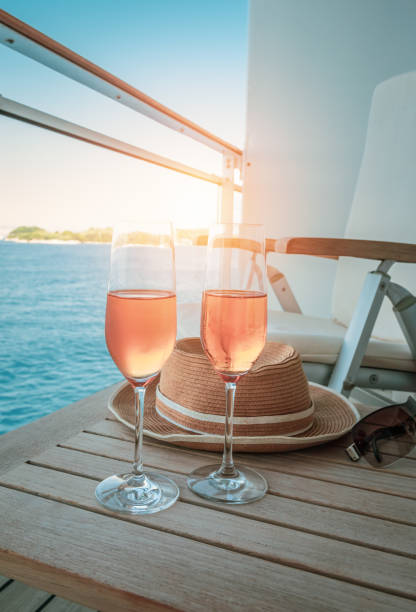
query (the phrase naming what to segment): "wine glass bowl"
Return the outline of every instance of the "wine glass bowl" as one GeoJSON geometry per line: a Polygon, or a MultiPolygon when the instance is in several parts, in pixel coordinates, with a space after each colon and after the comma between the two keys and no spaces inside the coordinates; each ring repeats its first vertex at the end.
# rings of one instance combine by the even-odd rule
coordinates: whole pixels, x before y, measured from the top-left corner
{"type": "Polygon", "coordinates": [[[264,347],[265,341],[265,330],[267,318],[267,296],[260,291],[222,290],[205,290],[203,296],[201,323],[201,339],[205,352],[216,370],[224,380],[232,379],[236,382],[240,377],[248,372],[264,347]]]}
{"type": "Polygon", "coordinates": [[[157,375],[174,348],[176,333],[175,263],[172,228],[170,224],[155,223],[125,222],[116,227],[113,235],[110,274],[107,298],[105,332],[107,347],[114,362],[120,371],[133,388],[135,400],[135,434],[134,459],[131,472],[112,476],[98,484],[95,494],[97,499],[103,506],[114,511],[136,514],[153,513],[167,508],[176,501],[179,491],[175,483],[164,475],[152,472],[143,472],[142,449],[144,401],[146,387],[157,375]]]}
{"type": "Polygon", "coordinates": [[[156,375],[171,353],[175,344],[176,330],[176,297],[173,292],[161,290],[144,289],[134,290],[109,291],[107,299],[106,320],[106,341],[109,352],[115,364],[129,382],[134,385],[143,380],[148,382],[156,375]]]}
{"type": "Polygon", "coordinates": [[[262,498],[267,490],[267,483],[261,475],[251,469],[234,465],[232,454],[232,431],[234,404],[237,381],[249,371],[265,346],[267,322],[267,296],[265,292],[265,243],[263,226],[243,224],[220,224],[212,228],[209,234],[205,286],[202,298],[201,323],[201,340],[204,350],[215,370],[225,383],[225,435],[222,465],[209,465],[194,471],[188,479],[188,485],[197,495],[213,500],[236,504],[247,503],[262,498]]]}

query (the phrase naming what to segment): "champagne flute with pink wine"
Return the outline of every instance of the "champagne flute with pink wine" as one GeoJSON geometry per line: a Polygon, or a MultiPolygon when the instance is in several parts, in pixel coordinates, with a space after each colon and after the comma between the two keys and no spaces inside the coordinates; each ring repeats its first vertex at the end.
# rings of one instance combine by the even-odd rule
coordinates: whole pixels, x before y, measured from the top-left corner
{"type": "Polygon", "coordinates": [[[201,326],[201,341],[205,352],[216,371],[225,383],[225,436],[223,457],[221,465],[209,465],[196,470],[188,477],[188,485],[198,496],[221,502],[237,504],[252,502],[264,496],[267,490],[267,482],[260,474],[246,467],[233,464],[232,439],[234,403],[237,383],[250,369],[265,345],[267,321],[267,295],[265,291],[265,242],[263,225],[221,224],[213,227],[209,235],[205,287],[202,299],[201,326]]]}
{"type": "Polygon", "coordinates": [[[179,493],[177,485],[164,475],[143,470],[142,447],[145,388],[157,375],[173,350],[176,337],[175,259],[172,227],[170,223],[158,223],[122,222],[114,229],[112,244],[110,276],[108,288],[105,329],[107,347],[115,364],[134,390],[135,414],[135,432],[134,459],[131,472],[108,477],[98,485],[95,492],[97,500],[105,507],[114,511],[136,514],[154,513],[167,508],[175,502],[179,493]]]}

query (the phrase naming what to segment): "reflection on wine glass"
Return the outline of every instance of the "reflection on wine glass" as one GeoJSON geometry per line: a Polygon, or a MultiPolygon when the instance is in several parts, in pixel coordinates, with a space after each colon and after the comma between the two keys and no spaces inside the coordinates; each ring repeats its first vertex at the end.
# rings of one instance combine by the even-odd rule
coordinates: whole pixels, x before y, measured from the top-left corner
{"type": "Polygon", "coordinates": [[[267,296],[264,289],[265,269],[264,226],[243,224],[220,224],[211,229],[208,242],[207,266],[201,316],[201,339],[203,347],[215,370],[225,382],[226,405],[225,416],[225,438],[222,465],[209,465],[195,470],[188,479],[188,485],[196,494],[211,500],[237,504],[247,503],[262,498],[267,490],[267,483],[261,475],[248,468],[234,465],[232,453],[232,432],[235,391],[238,380],[248,372],[264,347],[266,337],[267,317],[267,296]]]}
{"type": "Polygon", "coordinates": [[[105,331],[107,346],[113,361],[134,389],[135,405],[135,441],[134,460],[131,473],[110,476],[97,486],[95,494],[100,503],[111,510],[135,514],[153,513],[167,508],[176,501],[179,491],[175,483],[161,474],[143,471],[142,448],[144,402],[146,386],[157,375],[174,348],[176,333],[175,263],[172,226],[168,223],[142,223],[124,222],[116,227],[113,235],[110,276],[107,299],[105,331]]]}

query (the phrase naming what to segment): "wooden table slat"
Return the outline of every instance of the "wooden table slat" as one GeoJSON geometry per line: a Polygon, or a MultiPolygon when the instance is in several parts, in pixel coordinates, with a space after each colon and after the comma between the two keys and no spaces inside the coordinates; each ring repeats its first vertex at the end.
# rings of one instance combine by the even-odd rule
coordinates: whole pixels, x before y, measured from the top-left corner
{"type": "MultiPolygon", "coordinates": [[[[347,456],[345,452],[345,448],[347,444],[344,437],[329,443],[323,445],[308,448],[283,454],[279,453],[266,454],[265,457],[273,457],[277,458],[282,456],[302,458],[312,458],[319,459],[327,463],[336,463],[365,471],[374,472],[375,468],[369,465],[364,459],[354,464],[347,456]]],[[[132,430],[120,422],[109,417],[95,423],[91,426],[83,430],[88,433],[95,433],[123,440],[131,440],[133,435],[132,430]]],[[[375,470],[381,473],[383,472],[416,478],[416,449],[407,456],[409,457],[401,458],[392,465],[381,469],[375,470]]],[[[248,453],[240,455],[243,457],[249,457],[248,453]]],[[[152,438],[147,438],[148,443],[152,443],[152,438]]]]}
{"type": "Polygon", "coordinates": [[[333,482],[377,492],[404,497],[416,500],[416,482],[414,478],[390,473],[384,470],[370,469],[364,469],[351,465],[343,465],[339,463],[332,463],[311,457],[305,458],[297,455],[293,457],[284,454],[277,457],[263,455],[250,457],[249,463],[254,467],[262,467],[313,478],[328,482],[333,482]]]}
{"type": "MultiPolygon", "coordinates": [[[[315,479],[261,468],[260,470],[269,483],[269,489],[271,493],[349,511],[353,511],[375,517],[406,523],[412,525],[416,524],[415,504],[413,500],[386,494],[315,479]]],[[[184,453],[174,447],[146,445],[144,459],[146,465],[159,469],[164,469],[169,465],[169,470],[188,475],[193,469],[207,464],[217,457],[212,454],[208,457],[203,454],[184,453]]],[[[92,434],[81,433],[62,444],[63,447],[126,461],[130,461],[132,457],[132,443],[92,434]]]]}
{"type": "Polygon", "coordinates": [[[160,603],[187,610],[227,609],[250,610],[257,609],[261,592],[261,610],[276,610],[277,600],[282,609],[336,610],[338,600],[351,609],[361,609],[363,604],[379,611],[414,610],[414,601],[353,584],[347,583],[212,546],[139,525],[90,512],[11,489],[1,489],[0,494],[0,510],[1,516],[11,505],[14,510],[13,526],[1,534],[0,567],[11,557],[9,550],[11,546],[20,559],[18,567],[22,572],[33,567],[32,550],[36,546],[36,564],[42,564],[45,584],[50,578],[46,568],[51,566],[57,590],[63,582],[78,588],[77,597],[81,597],[79,573],[84,577],[84,589],[96,590],[96,601],[100,600],[99,609],[104,611],[123,610],[137,610],[137,600],[133,595],[151,600],[156,597],[160,603]],[[29,559],[29,567],[25,568],[24,558],[29,559]],[[140,566],[140,580],[136,568],[140,566]],[[57,545],[50,546],[51,538],[57,545]],[[31,530],[25,529],[30,522],[31,530]]]}
{"type": "MultiPolygon", "coordinates": [[[[211,509],[178,502],[168,513],[151,516],[127,517],[120,520],[125,520],[231,550],[237,550],[242,553],[363,585],[416,599],[414,584],[414,575],[416,571],[416,561],[403,557],[329,539],[319,536],[240,517],[218,512],[211,509]],[[204,524],[204,533],[200,531],[204,524]]],[[[110,516],[118,517],[100,506],[95,500],[94,493],[96,481],[25,464],[2,476],[1,482],[27,492],[33,492],[44,497],[110,516]]]]}
{"type": "Polygon", "coordinates": [[[5,434],[1,435],[0,473],[7,471],[36,455],[50,446],[73,436],[81,430],[104,418],[108,412],[106,408],[109,396],[121,385],[117,383],[75,403],[67,406],[35,421],[5,434]]]}
{"type": "Polygon", "coordinates": [[[303,458],[315,458],[324,461],[340,463],[343,465],[351,466],[371,472],[385,472],[413,478],[416,478],[416,457],[411,453],[405,457],[399,458],[390,454],[391,457],[397,459],[393,464],[380,468],[374,468],[363,459],[358,462],[354,463],[349,459],[345,451],[346,443],[339,445],[337,440],[331,444],[324,447],[312,447],[305,449],[296,452],[296,455],[303,458]]]}
{"type": "MultiPolygon", "coordinates": [[[[257,503],[241,506],[220,506],[194,496],[186,487],[186,475],[196,467],[217,461],[219,455],[183,449],[153,440],[145,442],[145,463],[172,475],[181,487],[181,500],[166,512],[143,517],[114,516],[96,504],[93,493],[97,481],[111,473],[127,471],[132,457],[131,432],[112,420],[105,405],[117,384],[96,394],[2,437],[0,448],[0,494],[0,570],[8,576],[101,612],[178,609],[186,611],[283,610],[296,612],[306,610],[414,610],[416,596],[414,584],[416,552],[415,454],[383,470],[372,470],[363,462],[355,465],[346,460],[342,438],[328,445],[287,454],[243,455],[243,461],[258,468],[270,482],[270,493],[257,503]]],[[[46,601],[46,612],[76,612],[74,608],[55,597],[46,601]]],[[[15,583],[6,583],[1,593],[15,583]]]]}
{"type": "MultiPolygon", "coordinates": [[[[365,468],[348,460],[344,451],[327,445],[328,446],[319,448],[315,455],[307,455],[307,461],[304,456],[296,452],[289,453],[259,454],[236,454],[236,459],[254,467],[269,469],[318,479],[381,492],[410,497],[416,500],[416,465],[405,465],[409,474],[392,473],[386,470],[380,470],[369,467],[364,461],[365,468]],[[337,456],[341,455],[343,460],[331,461],[326,460],[327,452],[329,456],[337,456]]],[[[119,440],[133,440],[133,434],[128,428],[121,424],[115,424],[110,421],[100,421],[87,429],[87,432],[108,436],[109,434],[114,435],[116,427],[119,440]]],[[[186,450],[195,454],[202,454],[194,451],[186,450]]]]}
{"type": "MultiPolygon", "coordinates": [[[[415,528],[383,520],[334,509],[274,495],[268,495],[254,504],[236,506],[228,505],[221,508],[222,512],[239,515],[249,518],[343,540],[416,558],[415,536],[411,537],[415,532],[415,528]]],[[[32,460],[34,464],[59,470],[68,471],[73,474],[100,480],[113,473],[125,473],[130,467],[130,463],[55,446],[32,460]]],[[[218,510],[218,505],[202,498],[198,498],[186,487],[186,476],[176,473],[171,475],[181,488],[181,499],[191,503],[195,503],[218,510]]]]}

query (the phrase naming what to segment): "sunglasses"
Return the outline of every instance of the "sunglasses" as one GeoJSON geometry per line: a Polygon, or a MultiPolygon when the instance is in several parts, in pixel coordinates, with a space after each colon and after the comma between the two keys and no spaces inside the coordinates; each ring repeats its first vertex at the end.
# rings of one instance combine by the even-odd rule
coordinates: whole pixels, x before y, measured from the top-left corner
{"type": "Polygon", "coordinates": [[[409,454],[416,444],[416,400],[411,397],[404,403],[387,406],[377,410],[362,418],[352,429],[350,433],[352,444],[345,449],[351,460],[356,461],[363,457],[374,467],[382,467],[390,465],[399,459],[409,454]]]}

